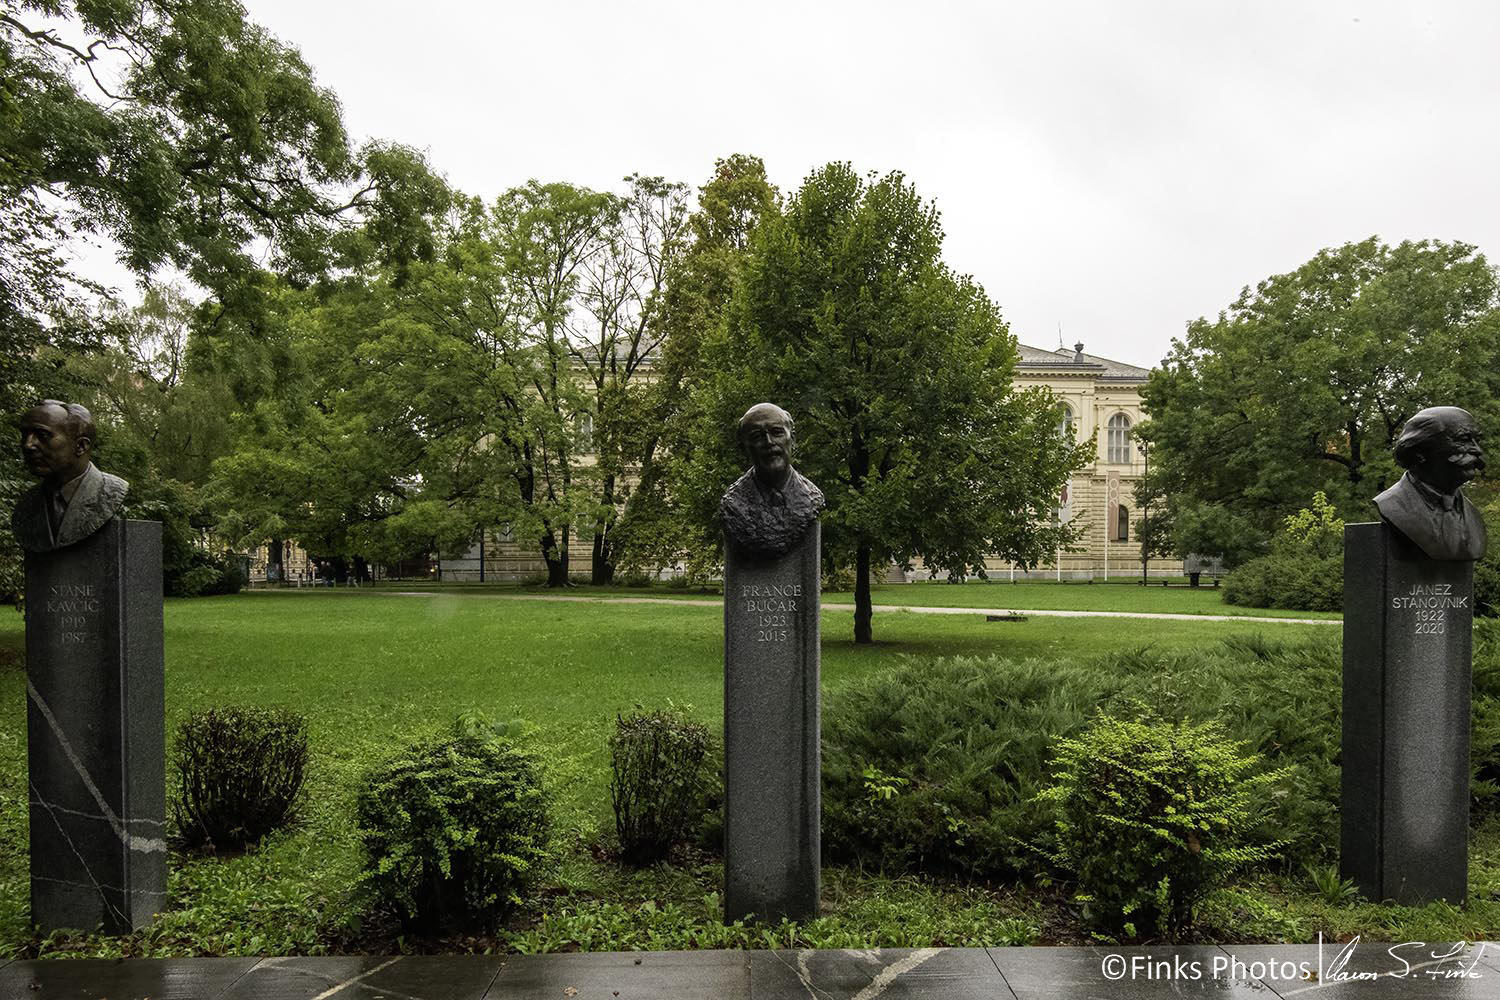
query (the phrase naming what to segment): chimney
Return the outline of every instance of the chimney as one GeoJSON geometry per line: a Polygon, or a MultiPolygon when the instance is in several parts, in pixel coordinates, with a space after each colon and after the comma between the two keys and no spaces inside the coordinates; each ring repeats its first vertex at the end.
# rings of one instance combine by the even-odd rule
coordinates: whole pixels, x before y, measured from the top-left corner
{"type": "Polygon", "coordinates": [[[1075,343],[1075,352],[1074,363],[1084,363],[1084,358],[1083,351],[1084,345],[1082,341],[1075,343]]]}

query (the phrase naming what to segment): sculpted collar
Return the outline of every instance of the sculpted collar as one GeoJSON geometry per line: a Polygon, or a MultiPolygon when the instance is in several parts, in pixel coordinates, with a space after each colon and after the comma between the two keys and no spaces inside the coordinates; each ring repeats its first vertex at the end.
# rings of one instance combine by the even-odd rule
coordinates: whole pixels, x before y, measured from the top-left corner
{"type": "Polygon", "coordinates": [[[1463,512],[1463,499],[1461,494],[1444,494],[1431,487],[1407,471],[1406,476],[1415,488],[1417,493],[1430,509],[1448,512],[1463,512]]]}

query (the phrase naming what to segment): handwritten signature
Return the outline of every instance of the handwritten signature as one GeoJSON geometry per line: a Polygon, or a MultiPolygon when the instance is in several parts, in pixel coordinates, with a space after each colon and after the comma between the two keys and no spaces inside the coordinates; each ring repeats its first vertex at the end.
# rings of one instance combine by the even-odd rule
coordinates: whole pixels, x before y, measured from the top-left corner
{"type": "Polygon", "coordinates": [[[1487,942],[1477,942],[1473,951],[1469,953],[1470,941],[1460,941],[1451,945],[1441,945],[1430,951],[1428,942],[1412,941],[1387,946],[1386,953],[1401,966],[1384,972],[1348,969],[1362,939],[1358,935],[1343,945],[1330,961],[1326,961],[1324,943],[1321,932],[1318,936],[1318,985],[1346,982],[1426,977],[1433,979],[1478,979],[1484,977],[1478,966],[1486,948],[1487,942]]]}

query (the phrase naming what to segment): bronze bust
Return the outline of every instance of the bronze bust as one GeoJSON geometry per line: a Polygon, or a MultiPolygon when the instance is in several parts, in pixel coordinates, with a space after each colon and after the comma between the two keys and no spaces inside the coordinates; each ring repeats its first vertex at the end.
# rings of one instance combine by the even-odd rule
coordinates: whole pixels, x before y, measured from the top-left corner
{"type": "Polygon", "coordinates": [[[13,513],[12,528],[19,543],[26,552],[43,553],[75,544],[94,534],[121,510],[128,488],[127,481],[99,470],[90,459],[96,430],[90,412],[79,404],[48,399],[40,402],[21,419],[20,430],[22,456],[30,471],[43,480],[22,494],[13,513]]]}
{"type": "Polygon", "coordinates": [[[1486,528],[1479,511],[1463,497],[1461,488],[1485,467],[1478,428],[1470,413],[1457,407],[1430,407],[1419,412],[1406,422],[1395,444],[1395,460],[1407,470],[1399,482],[1373,499],[1382,517],[1431,559],[1450,561],[1476,561],[1484,555],[1487,543],[1486,528]]]}
{"type": "Polygon", "coordinates": [[[787,412],[775,404],[761,403],[750,408],[740,420],[737,437],[753,466],[733,484],[720,503],[720,515],[728,543],[743,554],[764,557],[781,557],[798,545],[826,503],[820,489],[794,469],[790,462],[793,445],[793,420],[787,412]]]}

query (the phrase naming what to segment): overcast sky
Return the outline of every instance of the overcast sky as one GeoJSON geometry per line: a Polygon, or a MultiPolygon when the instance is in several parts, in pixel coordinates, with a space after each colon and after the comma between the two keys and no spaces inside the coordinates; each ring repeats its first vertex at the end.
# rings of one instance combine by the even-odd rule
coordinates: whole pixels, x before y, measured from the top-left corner
{"type": "Polygon", "coordinates": [[[849,160],[860,171],[900,169],[944,214],[947,262],[985,286],[1023,342],[1047,348],[1082,340],[1090,352],[1146,366],[1157,363],[1188,320],[1224,309],[1245,285],[1296,267],[1321,248],[1367,237],[1460,240],[1500,256],[1496,187],[1500,171],[1500,5],[1492,3],[1183,2],[841,3],[501,3],[452,0],[245,0],[251,18],[301,50],[322,84],[338,92],[351,134],[417,145],[460,188],[489,197],[533,177],[612,189],[631,171],[702,185],[717,158],[737,152],[759,155],[784,193],[827,160],[849,160]]]}

